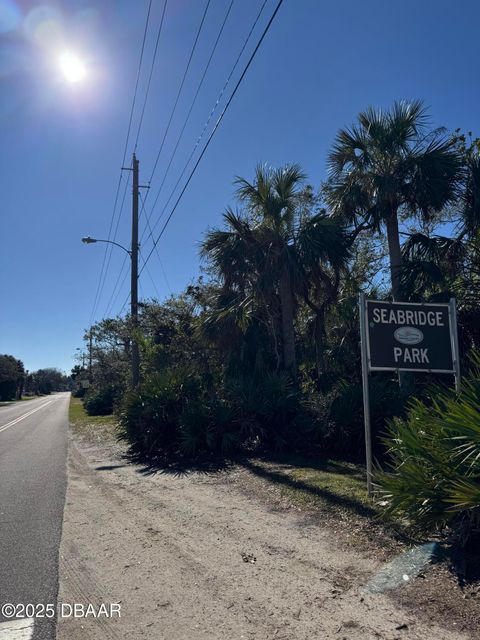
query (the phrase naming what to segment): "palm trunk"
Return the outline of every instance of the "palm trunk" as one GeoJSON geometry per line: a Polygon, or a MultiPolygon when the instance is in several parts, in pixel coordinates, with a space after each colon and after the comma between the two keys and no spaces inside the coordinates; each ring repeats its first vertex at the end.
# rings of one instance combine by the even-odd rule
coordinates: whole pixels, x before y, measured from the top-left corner
{"type": "Polygon", "coordinates": [[[398,219],[396,210],[393,210],[386,219],[386,226],[389,251],[391,279],[393,300],[397,302],[401,300],[401,290],[400,281],[402,262],[403,263],[399,236],[398,219]]]}
{"type": "Polygon", "coordinates": [[[324,316],[323,311],[316,314],[314,323],[315,343],[316,366],[317,372],[317,376],[320,378],[325,372],[326,368],[325,364],[324,351],[324,316]]]}
{"type": "MultiPolygon", "coordinates": [[[[391,278],[392,286],[392,297],[395,302],[401,302],[401,285],[400,283],[401,269],[403,262],[399,237],[398,218],[396,210],[393,210],[387,218],[386,221],[387,237],[389,249],[391,278]]],[[[400,389],[408,393],[412,380],[412,376],[403,371],[399,371],[398,376],[400,389]]]]}
{"type": "Polygon", "coordinates": [[[281,305],[282,331],[283,355],[283,360],[284,368],[291,374],[294,379],[296,378],[296,362],[295,347],[294,324],[294,304],[291,286],[290,274],[286,265],[283,265],[279,283],[279,293],[281,305]]]}

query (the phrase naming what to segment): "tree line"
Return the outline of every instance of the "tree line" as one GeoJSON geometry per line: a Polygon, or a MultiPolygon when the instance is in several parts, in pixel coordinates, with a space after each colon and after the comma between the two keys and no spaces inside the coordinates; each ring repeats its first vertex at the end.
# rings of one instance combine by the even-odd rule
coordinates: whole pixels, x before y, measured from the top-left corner
{"type": "Polygon", "coordinates": [[[54,368],[46,368],[31,372],[26,370],[22,361],[11,355],[4,354],[0,356],[0,401],[7,401],[20,400],[23,395],[48,395],[54,391],[65,391],[71,388],[71,379],[58,369],[54,368]]]}

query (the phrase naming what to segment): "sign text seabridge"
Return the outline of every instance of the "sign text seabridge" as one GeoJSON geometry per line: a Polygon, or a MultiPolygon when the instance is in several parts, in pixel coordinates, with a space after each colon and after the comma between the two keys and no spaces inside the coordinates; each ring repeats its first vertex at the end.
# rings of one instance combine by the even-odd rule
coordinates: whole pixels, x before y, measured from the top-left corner
{"type": "Polygon", "coordinates": [[[454,373],[454,345],[452,328],[451,305],[445,304],[401,303],[366,300],[366,329],[368,364],[369,370],[394,370],[454,373]]]}

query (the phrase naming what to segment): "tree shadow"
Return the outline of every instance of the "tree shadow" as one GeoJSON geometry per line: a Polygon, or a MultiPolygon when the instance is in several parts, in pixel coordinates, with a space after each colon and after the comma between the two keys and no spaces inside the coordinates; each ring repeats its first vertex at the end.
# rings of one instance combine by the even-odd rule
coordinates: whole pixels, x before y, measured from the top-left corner
{"type": "Polygon", "coordinates": [[[97,471],[111,471],[120,468],[126,467],[128,465],[126,464],[118,464],[116,465],[107,465],[95,467],[96,472],[97,471]]]}
{"type": "Polygon", "coordinates": [[[161,455],[150,456],[129,450],[123,457],[126,461],[141,466],[137,471],[140,475],[149,476],[159,474],[170,475],[176,477],[184,477],[194,473],[206,475],[212,475],[228,471],[235,462],[227,458],[213,457],[206,457],[202,459],[191,459],[187,457],[176,455],[161,455]]]}
{"type": "Polygon", "coordinates": [[[317,456],[305,456],[304,454],[288,453],[279,453],[265,452],[258,456],[258,459],[265,462],[289,466],[297,468],[304,468],[350,476],[355,479],[361,480],[365,480],[365,474],[363,470],[358,468],[358,463],[347,460],[322,459],[317,456]]]}
{"type": "Polygon", "coordinates": [[[352,497],[343,496],[335,493],[325,488],[321,488],[310,484],[302,480],[297,480],[277,471],[266,469],[260,465],[256,464],[250,459],[243,459],[240,464],[256,475],[268,480],[295,490],[303,491],[311,495],[322,499],[330,505],[351,511],[364,518],[372,518],[378,516],[378,512],[373,508],[352,497]]]}

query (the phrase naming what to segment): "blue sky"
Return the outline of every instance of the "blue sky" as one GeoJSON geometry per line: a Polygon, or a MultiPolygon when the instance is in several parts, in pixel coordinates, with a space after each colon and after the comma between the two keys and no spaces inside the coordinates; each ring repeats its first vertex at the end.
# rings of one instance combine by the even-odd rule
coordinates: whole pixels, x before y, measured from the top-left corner
{"type": "MultiPolygon", "coordinates": [[[[0,254],[0,351],[21,358],[29,370],[52,365],[68,371],[90,321],[106,245],[83,245],[80,240],[85,234],[104,238],[108,235],[134,89],[148,0],[72,0],[63,2],[3,0],[0,10],[1,247],[0,254]],[[59,77],[58,57],[67,48],[84,59],[86,79],[72,86],[59,77]]],[[[206,227],[219,224],[222,211],[232,200],[234,175],[250,177],[257,162],[279,165],[294,161],[301,164],[315,187],[326,177],[326,155],[338,128],[351,124],[357,113],[368,105],[388,107],[396,99],[422,98],[429,106],[433,124],[479,133],[477,124],[480,87],[478,80],[478,28],[480,5],[475,0],[429,1],[286,0],[158,246],[162,264],[154,253],[139,285],[142,297],[165,297],[179,291],[199,274],[198,246],[206,227]]],[[[235,0],[219,44],[155,209],[150,211],[179,133],[230,0],[211,0],[192,63],[145,205],[154,226],[227,77],[261,4],[260,0],[235,0]]],[[[142,183],[149,178],[207,0],[169,0],[137,150],[142,183]]],[[[128,294],[128,277],[108,308],[124,257],[123,251],[114,249],[95,318],[119,312],[128,294]]],[[[133,127],[136,132],[164,0],[153,0],[133,127]]],[[[278,0],[268,0],[258,26],[226,93],[227,97],[278,0]]],[[[129,244],[130,192],[128,187],[116,241],[129,244]]],[[[152,243],[145,238],[141,250],[147,256],[152,243]]],[[[134,139],[130,139],[127,156],[130,162],[134,139]]]]}

